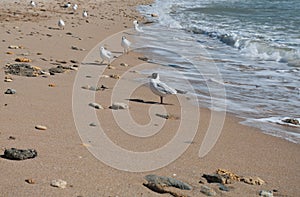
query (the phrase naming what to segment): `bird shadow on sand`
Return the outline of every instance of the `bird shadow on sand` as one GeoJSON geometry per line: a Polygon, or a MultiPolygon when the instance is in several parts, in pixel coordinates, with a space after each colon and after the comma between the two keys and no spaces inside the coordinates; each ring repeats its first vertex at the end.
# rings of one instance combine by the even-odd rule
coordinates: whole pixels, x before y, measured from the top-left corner
{"type": "Polygon", "coordinates": [[[53,30],[63,30],[63,29],[56,27],[48,27],[48,29],[53,30]]]}
{"type": "Polygon", "coordinates": [[[174,105],[172,104],[165,103],[161,104],[160,102],[149,101],[146,101],[141,99],[125,99],[131,102],[142,103],[147,104],[151,104],[166,105],[174,105]]]}
{"type": "Polygon", "coordinates": [[[102,66],[107,66],[107,64],[106,63],[96,62],[83,62],[80,64],[85,65],[89,65],[102,66]]]}

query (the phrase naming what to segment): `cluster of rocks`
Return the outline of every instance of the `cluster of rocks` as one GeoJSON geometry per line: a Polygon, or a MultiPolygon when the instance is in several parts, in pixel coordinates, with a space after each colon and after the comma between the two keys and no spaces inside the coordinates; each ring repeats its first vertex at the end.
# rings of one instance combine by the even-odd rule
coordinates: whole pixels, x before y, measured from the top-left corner
{"type": "MultiPolygon", "coordinates": [[[[266,184],[265,181],[258,177],[254,177],[240,176],[234,173],[224,169],[217,169],[215,173],[209,174],[203,174],[199,182],[202,185],[194,186],[193,187],[189,184],[181,181],[171,177],[160,176],[151,174],[144,177],[147,182],[142,184],[154,192],[161,193],[168,193],[175,197],[185,197],[190,196],[188,192],[182,192],[185,190],[193,190],[193,194],[200,192],[207,196],[215,196],[221,192],[228,192],[232,191],[235,187],[230,186],[237,182],[241,182],[252,185],[262,185],[266,184]],[[218,188],[217,190],[214,188],[218,188]]],[[[264,197],[273,197],[274,192],[275,193],[279,191],[275,190],[260,190],[255,194],[264,197]]]]}
{"type": "Polygon", "coordinates": [[[153,191],[160,193],[168,193],[176,197],[184,197],[185,195],[181,193],[176,190],[172,190],[172,187],[177,188],[183,190],[192,190],[192,186],[191,186],[188,184],[176,179],[171,177],[159,176],[151,174],[144,177],[147,182],[147,183],[142,184],[153,191]]]}
{"type": "Polygon", "coordinates": [[[5,74],[9,74],[21,76],[32,77],[36,77],[40,75],[44,75],[45,73],[41,68],[24,63],[18,63],[14,64],[7,64],[4,69],[5,70],[5,74]]]}

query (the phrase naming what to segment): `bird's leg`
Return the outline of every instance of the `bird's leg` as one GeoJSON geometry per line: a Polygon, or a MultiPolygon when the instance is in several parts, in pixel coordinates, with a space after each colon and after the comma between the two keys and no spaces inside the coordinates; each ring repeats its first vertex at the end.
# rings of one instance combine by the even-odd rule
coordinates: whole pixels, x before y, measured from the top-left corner
{"type": "Polygon", "coordinates": [[[161,95],[160,99],[162,105],[163,103],[163,97],[161,95]]]}

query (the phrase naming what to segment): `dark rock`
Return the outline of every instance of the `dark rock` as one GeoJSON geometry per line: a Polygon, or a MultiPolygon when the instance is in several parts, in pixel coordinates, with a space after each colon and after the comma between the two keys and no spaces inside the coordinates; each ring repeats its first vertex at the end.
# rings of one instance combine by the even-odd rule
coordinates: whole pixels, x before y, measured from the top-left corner
{"type": "Polygon", "coordinates": [[[79,62],[75,60],[70,60],[70,62],[75,64],[79,62]]]}
{"type": "Polygon", "coordinates": [[[138,59],[144,61],[148,61],[150,59],[146,57],[138,57],[138,59]]]}
{"type": "Polygon", "coordinates": [[[169,177],[153,175],[148,175],[144,177],[148,182],[149,183],[162,186],[165,186],[178,188],[184,190],[191,190],[192,188],[193,187],[188,184],[173,178],[169,177]]]}
{"type": "Polygon", "coordinates": [[[53,67],[49,69],[49,73],[52,75],[54,75],[56,73],[64,73],[65,71],[65,69],[61,66],[56,66],[58,67],[53,67]]]}
{"type": "Polygon", "coordinates": [[[288,118],[281,121],[283,122],[296,125],[300,125],[300,122],[296,119],[290,118],[288,118]]]}
{"type": "Polygon", "coordinates": [[[67,64],[67,61],[63,60],[56,60],[57,63],[66,64],[67,64]]]}
{"type": "Polygon", "coordinates": [[[206,179],[208,183],[218,183],[225,184],[225,180],[221,175],[217,174],[203,174],[203,175],[202,177],[206,179]]]}
{"type": "Polygon", "coordinates": [[[17,138],[13,136],[9,136],[9,138],[7,139],[11,140],[15,140],[17,138]]]}
{"type": "Polygon", "coordinates": [[[10,88],[6,90],[5,93],[6,94],[16,94],[16,90],[12,89],[11,90],[10,88]]]}
{"type": "Polygon", "coordinates": [[[37,155],[37,151],[33,149],[23,149],[9,148],[11,149],[6,149],[4,153],[4,157],[8,159],[15,160],[23,160],[36,157],[37,155]]]}

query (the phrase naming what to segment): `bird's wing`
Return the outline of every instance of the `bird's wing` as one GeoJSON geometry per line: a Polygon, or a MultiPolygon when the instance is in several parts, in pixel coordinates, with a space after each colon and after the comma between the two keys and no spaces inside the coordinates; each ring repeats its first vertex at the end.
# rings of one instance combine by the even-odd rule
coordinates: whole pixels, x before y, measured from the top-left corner
{"type": "Polygon", "coordinates": [[[157,82],[156,84],[159,91],[160,91],[166,94],[176,94],[177,92],[176,90],[170,87],[164,83],[162,82],[157,82]]]}
{"type": "Polygon", "coordinates": [[[112,53],[110,51],[106,50],[106,54],[111,58],[112,57],[112,53]]]}

